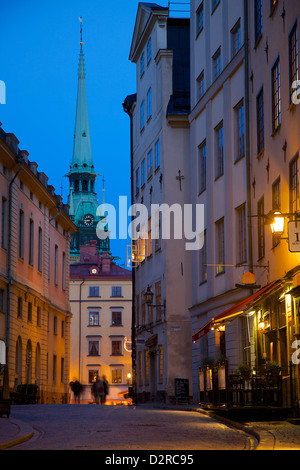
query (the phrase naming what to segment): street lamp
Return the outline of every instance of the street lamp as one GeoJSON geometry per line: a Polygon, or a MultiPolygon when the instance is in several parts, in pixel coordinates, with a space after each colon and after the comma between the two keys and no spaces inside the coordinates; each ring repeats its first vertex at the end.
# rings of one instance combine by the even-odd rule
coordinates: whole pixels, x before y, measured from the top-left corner
{"type": "Polygon", "coordinates": [[[271,226],[271,230],[274,235],[282,235],[284,232],[284,224],[285,222],[284,215],[283,215],[279,212],[274,212],[273,216],[273,220],[270,225],[271,226]]]}

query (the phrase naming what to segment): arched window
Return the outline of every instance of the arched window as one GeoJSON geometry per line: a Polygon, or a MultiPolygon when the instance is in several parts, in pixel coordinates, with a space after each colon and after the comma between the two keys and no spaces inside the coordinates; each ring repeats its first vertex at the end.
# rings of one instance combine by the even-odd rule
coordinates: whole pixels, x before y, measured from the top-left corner
{"type": "Polygon", "coordinates": [[[17,375],[17,384],[21,384],[22,382],[22,341],[20,336],[19,336],[16,343],[16,354],[15,371],[17,375]]]}

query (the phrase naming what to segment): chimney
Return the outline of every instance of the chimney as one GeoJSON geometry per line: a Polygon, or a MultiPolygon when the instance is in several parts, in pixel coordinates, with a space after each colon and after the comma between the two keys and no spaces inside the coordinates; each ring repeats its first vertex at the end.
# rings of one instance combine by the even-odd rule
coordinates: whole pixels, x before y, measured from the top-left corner
{"type": "Polygon", "coordinates": [[[105,274],[109,274],[111,271],[111,259],[108,252],[103,252],[101,260],[102,262],[102,273],[105,274]]]}
{"type": "Polygon", "coordinates": [[[89,244],[80,246],[80,262],[86,264],[98,264],[97,247],[97,241],[90,241],[90,243],[89,244]]]}

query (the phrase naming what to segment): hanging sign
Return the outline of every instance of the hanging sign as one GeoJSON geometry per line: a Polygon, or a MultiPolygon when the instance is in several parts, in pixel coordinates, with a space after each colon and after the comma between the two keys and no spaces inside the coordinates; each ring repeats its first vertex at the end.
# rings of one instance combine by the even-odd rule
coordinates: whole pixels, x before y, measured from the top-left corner
{"type": "Polygon", "coordinates": [[[288,223],[288,235],[289,251],[293,253],[295,253],[300,252],[300,220],[296,221],[292,221],[288,223]]]}

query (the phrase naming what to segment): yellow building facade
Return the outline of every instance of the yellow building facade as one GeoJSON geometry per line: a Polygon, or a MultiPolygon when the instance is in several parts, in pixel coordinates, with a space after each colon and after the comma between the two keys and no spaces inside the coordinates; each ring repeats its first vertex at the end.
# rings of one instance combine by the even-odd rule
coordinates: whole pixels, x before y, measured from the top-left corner
{"type": "Polygon", "coordinates": [[[1,238],[0,251],[0,362],[7,365],[9,376],[9,386],[12,402],[21,403],[28,390],[28,386],[37,385],[36,400],[42,403],[61,403],[66,401],[68,393],[70,324],[71,314],[69,300],[69,257],[70,235],[77,229],[68,216],[68,206],[64,205],[60,196],[56,195],[45,174],[37,170],[38,164],[28,159],[28,152],[20,150],[18,146],[19,142],[15,135],[0,129],[0,180],[1,206],[0,229],[1,238]]]}
{"type": "MultiPolygon", "coordinates": [[[[131,272],[115,264],[108,253],[99,254],[96,243],[91,241],[89,245],[80,246],[80,261],[70,265],[70,300],[72,313],[71,332],[70,365],[70,382],[78,380],[82,386],[82,390],[80,398],[81,403],[93,403],[92,385],[97,377],[101,379],[105,375],[109,385],[109,393],[107,397],[107,403],[115,403],[123,400],[123,395],[131,384],[132,363],[131,358],[131,328],[132,306],[132,289],[131,272]]],[[[70,389],[70,402],[75,400],[70,389]]]]}

